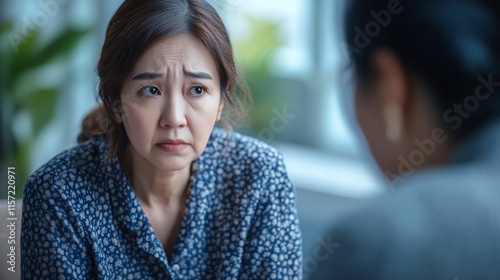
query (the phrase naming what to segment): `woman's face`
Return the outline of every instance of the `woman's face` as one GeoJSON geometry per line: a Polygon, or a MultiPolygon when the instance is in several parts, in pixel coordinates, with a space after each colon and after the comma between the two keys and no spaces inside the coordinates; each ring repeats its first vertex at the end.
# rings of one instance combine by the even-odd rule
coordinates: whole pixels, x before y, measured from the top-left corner
{"type": "Polygon", "coordinates": [[[121,100],[123,111],[122,119],[130,144],[129,150],[132,154],[132,159],[144,160],[160,171],[174,171],[186,168],[204,151],[212,130],[222,111],[223,103],[221,96],[219,78],[215,62],[210,53],[197,39],[187,34],[182,34],[162,40],[150,49],[140,58],[122,87],[121,100]]]}

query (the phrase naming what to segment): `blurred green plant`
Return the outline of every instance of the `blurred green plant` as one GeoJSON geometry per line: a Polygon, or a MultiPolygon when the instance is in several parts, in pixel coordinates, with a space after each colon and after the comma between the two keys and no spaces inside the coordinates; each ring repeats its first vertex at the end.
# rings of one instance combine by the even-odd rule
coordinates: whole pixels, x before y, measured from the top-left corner
{"type": "MultiPolygon", "coordinates": [[[[8,165],[16,168],[16,197],[22,197],[22,189],[30,171],[30,156],[34,142],[40,134],[53,119],[59,95],[63,86],[63,82],[48,86],[33,77],[34,73],[39,73],[45,69],[68,57],[78,43],[91,29],[69,27],[62,30],[49,41],[42,45],[40,41],[42,33],[38,28],[24,36],[17,46],[13,46],[11,41],[7,40],[9,34],[13,34],[13,22],[5,22],[0,24],[0,37],[2,41],[0,48],[0,60],[2,64],[0,71],[1,112],[0,117],[1,132],[0,159],[3,173],[8,165]],[[24,129],[21,134],[15,120],[24,119],[23,125],[24,129]]],[[[4,197],[7,192],[2,192],[0,196],[4,197]]]]}
{"type": "Polygon", "coordinates": [[[261,129],[269,126],[269,122],[273,115],[273,109],[283,105],[284,103],[282,94],[276,91],[276,79],[272,74],[270,68],[273,55],[284,44],[284,40],[280,36],[279,23],[256,18],[249,15],[245,15],[250,31],[246,37],[236,41],[234,45],[235,55],[240,66],[247,81],[253,97],[253,107],[249,117],[251,133],[255,134],[261,129]]]}

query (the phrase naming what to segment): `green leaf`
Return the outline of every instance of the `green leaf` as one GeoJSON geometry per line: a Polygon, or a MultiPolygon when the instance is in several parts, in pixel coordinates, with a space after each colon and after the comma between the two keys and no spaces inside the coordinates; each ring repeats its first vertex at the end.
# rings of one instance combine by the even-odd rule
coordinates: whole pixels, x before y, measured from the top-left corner
{"type": "Polygon", "coordinates": [[[270,54],[283,45],[283,41],[278,34],[280,34],[279,30],[280,24],[276,22],[268,21],[260,19],[247,15],[245,17],[250,25],[251,32],[246,39],[236,43],[235,50],[239,59],[248,70],[258,72],[267,71],[270,54]]]}
{"type": "Polygon", "coordinates": [[[84,29],[78,28],[68,28],[55,37],[54,39],[47,43],[45,47],[39,49],[37,43],[41,33],[37,30],[30,34],[24,37],[22,42],[17,47],[17,52],[15,52],[11,59],[7,77],[8,85],[11,94],[15,95],[14,88],[24,74],[37,68],[49,65],[57,59],[68,55],[75,47],[81,38],[91,30],[88,28],[84,29]]]}
{"type": "Polygon", "coordinates": [[[9,99],[2,93],[0,96],[1,105],[0,118],[0,132],[2,136],[0,139],[0,159],[8,159],[12,151],[13,136],[11,130],[10,120],[12,120],[12,106],[9,99]]]}
{"type": "Polygon", "coordinates": [[[35,139],[38,135],[52,119],[54,115],[57,103],[59,90],[58,88],[48,88],[46,89],[41,89],[34,93],[29,99],[26,103],[26,109],[29,113],[31,118],[33,129],[33,136],[35,139]]]}
{"type": "Polygon", "coordinates": [[[46,64],[50,63],[56,59],[68,55],[72,51],[83,36],[87,34],[91,30],[88,28],[84,29],[76,28],[68,28],[55,38],[36,54],[32,63],[33,68],[46,64]]]}
{"type": "MultiPolygon", "coordinates": [[[[30,33],[22,35],[15,32],[9,34],[8,36],[21,36],[22,40],[15,42],[10,42],[16,46],[12,45],[12,52],[9,65],[9,69],[7,69],[7,73],[8,88],[12,89],[18,80],[24,73],[32,68],[32,62],[34,58],[36,51],[37,42],[40,35],[40,31],[36,30],[30,33]]],[[[14,37],[10,37],[9,40],[10,40],[14,37]]]]}
{"type": "Polygon", "coordinates": [[[5,32],[6,33],[9,32],[12,28],[13,24],[11,23],[13,22],[7,21],[0,23],[0,34],[3,38],[5,32]]]}

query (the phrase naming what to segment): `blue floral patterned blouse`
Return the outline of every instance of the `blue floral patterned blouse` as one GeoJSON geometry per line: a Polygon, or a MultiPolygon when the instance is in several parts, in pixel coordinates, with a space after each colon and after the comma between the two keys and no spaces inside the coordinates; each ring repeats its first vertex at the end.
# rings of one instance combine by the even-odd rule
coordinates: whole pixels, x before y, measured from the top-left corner
{"type": "Polygon", "coordinates": [[[109,142],[105,137],[98,137],[64,152],[50,161],[34,173],[27,182],[24,190],[21,251],[23,279],[44,279],[48,278],[73,279],[300,279],[302,274],[301,235],[297,218],[295,192],[288,178],[282,157],[276,150],[257,140],[233,132],[228,137],[224,130],[215,128],[204,152],[195,162],[185,212],[171,259],[169,259],[142,209],[133,189],[124,175],[117,157],[106,160],[109,142]]]}

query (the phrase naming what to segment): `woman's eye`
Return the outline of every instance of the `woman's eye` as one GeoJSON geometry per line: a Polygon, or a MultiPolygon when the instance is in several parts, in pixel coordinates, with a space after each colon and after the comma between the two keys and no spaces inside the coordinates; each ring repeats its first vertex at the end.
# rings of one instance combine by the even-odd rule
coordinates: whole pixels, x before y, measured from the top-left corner
{"type": "Polygon", "coordinates": [[[156,96],[160,94],[160,92],[158,88],[153,86],[148,86],[141,89],[140,92],[141,93],[146,96],[156,96]]]}
{"type": "Polygon", "coordinates": [[[195,96],[199,96],[203,95],[206,91],[204,90],[206,89],[200,86],[196,86],[191,88],[190,88],[188,92],[190,95],[195,96]]]}

